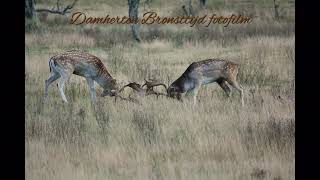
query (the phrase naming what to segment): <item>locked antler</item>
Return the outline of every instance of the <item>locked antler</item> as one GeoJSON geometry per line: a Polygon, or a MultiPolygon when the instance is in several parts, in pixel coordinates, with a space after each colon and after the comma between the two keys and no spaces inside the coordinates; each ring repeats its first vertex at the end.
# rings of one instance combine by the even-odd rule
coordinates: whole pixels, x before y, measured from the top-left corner
{"type": "Polygon", "coordinates": [[[153,87],[158,86],[162,86],[166,89],[164,90],[167,90],[167,86],[163,83],[159,82],[158,81],[153,79],[149,79],[149,81],[145,79],[144,78],[145,82],[142,86],[142,89],[145,85],[147,87],[147,91],[154,91],[153,88],[153,87]]]}
{"type": "Polygon", "coordinates": [[[132,102],[138,104],[142,105],[141,104],[140,101],[136,100],[138,99],[133,98],[129,95],[127,98],[123,97],[118,94],[116,94],[115,97],[115,103],[118,97],[119,98],[122,100],[132,102]]]}
{"type": "Polygon", "coordinates": [[[142,92],[143,90],[140,84],[136,83],[137,82],[133,82],[131,83],[130,83],[122,87],[119,91],[120,92],[121,92],[127,87],[129,87],[133,89],[138,92],[142,92]]]}
{"type": "MultiPolygon", "coordinates": [[[[158,97],[159,95],[163,95],[166,96],[166,94],[162,93],[155,92],[153,89],[154,86],[160,85],[164,85],[166,87],[164,84],[150,84],[153,82],[149,82],[149,84],[147,84],[147,89],[143,89],[143,88],[144,87],[139,84],[135,82],[131,82],[133,83],[130,83],[122,87],[119,91],[120,92],[121,92],[127,87],[129,87],[136,91],[141,96],[156,95],[158,97]]],[[[146,85],[145,83],[144,85],[146,85]]]]}
{"type": "Polygon", "coordinates": [[[115,97],[115,103],[118,97],[119,99],[120,97],[120,100],[132,102],[137,104],[141,104],[137,99],[133,98],[129,95],[127,98],[123,97],[119,94],[126,86],[122,87],[119,91],[114,90],[110,91],[109,96],[114,97],[115,97]]]}

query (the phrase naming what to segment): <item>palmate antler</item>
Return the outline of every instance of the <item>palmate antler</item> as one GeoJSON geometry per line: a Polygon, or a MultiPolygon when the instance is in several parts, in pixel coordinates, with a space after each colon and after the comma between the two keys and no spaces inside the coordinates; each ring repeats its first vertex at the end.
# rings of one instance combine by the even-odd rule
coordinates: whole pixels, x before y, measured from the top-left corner
{"type": "Polygon", "coordinates": [[[154,91],[153,88],[153,87],[158,86],[162,86],[166,89],[164,90],[167,90],[167,86],[163,83],[159,82],[158,81],[153,79],[149,79],[149,81],[145,79],[144,78],[145,82],[142,86],[142,89],[145,85],[147,87],[147,91],[154,91]]]}
{"type": "Polygon", "coordinates": [[[118,94],[116,94],[115,97],[115,103],[118,97],[119,98],[122,100],[132,102],[138,104],[142,105],[141,104],[140,101],[136,100],[138,99],[133,98],[129,95],[127,98],[123,97],[118,94]]]}
{"type": "Polygon", "coordinates": [[[142,104],[136,99],[131,97],[130,95],[126,98],[121,96],[120,94],[126,87],[130,87],[132,89],[136,92],[141,96],[156,95],[157,97],[157,99],[160,95],[164,96],[169,97],[167,93],[163,93],[157,92],[152,88],[158,86],[163,86],[167,92],[168,89],[166,85],[165,84],[153,79],[154,80],[149,79],[149,80],[144,79],[145,81],[145,82],[142,86],[139,84],[135,82],[131,82],[125,85],[121,88],[119,90],[111,92],[109,95],[115,97],[115,102],[119,97],[121,101],[122,100],[132,102],[138,104],[142,104]],[[146,89],[142,88],[146,86],[146,89]]]}
{"type": "MultiPolygon", "coordinates": [[[[117,100],[117,98],[120,98],[120,100],[132,102],[137,104],[141,104],[137,99],[133,98],[129,95],[127,98],[123,97],[119,94],[121,92],[119,91],[111,91],[109,95],[109,96],[114,97],[115,97],[115,103],[117,100]]],[[[125,86],[120,89],[122,91],[126,86],[125,86]]]]}
{"type": "Polygon", "coordinates": [[[133,89],[138,92],[142,92],[143,90],[140,84],[136,83],[137,82],[133,82],[131,83],[130,83],[122,87],[119,91],[120,92],[121,92],[127,87],[129,87],[133,89]]]}
{"type": "Polygon", "coordinates": [[[119,93],[123,91],[126,87],[130,87],[131,88],[135,91],[141,96],[156,95],[158,97],[160,95],[166,96],[166,94],[157,92],[154,91],[153,88],[155,86],[163,85],[166,89],[166,85],[161,83],[155,83],[150,81],[146,81],[146,83],[142,86],[139,84],[135,82],[130,83],[124,86],[118,91],[119,93]],[[143,86],[147,86],[147,89],[143,89],[143,86]]]}

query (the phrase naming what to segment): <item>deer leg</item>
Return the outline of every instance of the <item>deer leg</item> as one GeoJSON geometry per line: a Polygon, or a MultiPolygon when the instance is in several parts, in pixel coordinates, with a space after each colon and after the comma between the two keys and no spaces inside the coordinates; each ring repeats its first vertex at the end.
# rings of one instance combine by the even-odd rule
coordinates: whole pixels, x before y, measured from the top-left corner
{"type": "Polygon", "coordinates": [[[241,103],[243,107],[244,106],[243,93],[243,88],[239,85],[235,79],[229,79],[228,82],[230,85],[239,91],[241,99],[241,103]]]}
{"type": "Polygon", "coordinates": [[[58,86],[60,94],[61,95],[63,100],[67,103],[68,103],[68,102],[65,95],[64,90],[65,83],[67,80],[67,78],[62,76],[62,77],[58,83],[58,86]]]}
{"type": "Polygon", "coordinates": [[[200,85],[198,85],[194,88],[193,93],[193,105],[196,105],[197,102],[196,99],[197,96],[200,88],[200,85]]]}
{"type": "Polygon", "coordinates": [[[224,80],[220,81],[218,83],[220,87],[224,90],[228,97],[232,96],[231,95],[231,88],[228,86],[226,81],[224,80]]]}
{"type": "Polygon", "coordinates": [[[60,78],[60,75],[56,72],[51,72],[51,73],[50,77],[46,80],[45,81],[45,98],[47,98],[48,94],[48,89],[49,85],[59,78],[60,78]]]}
{"type": "Polygon", "coordinates": [[[73,74],[74,68],[69,66],[70,67],[62,68],[58,66],[56,66],[56,71],[61,75],[61,79],[60,80],[58,83],[58,85],[59,91],[61,95],[63,100],[67,103],[68,103],[68,102],[65,95],[64,90],[65,83],[69,80],[72,74],[73,74]]]}
{"type": "Polygon", "coordinates": [[[196,82],[195,83],[195,84],[193,88],[188,90],[187,91],[185,95],[186,96],[192,96],[193,98],[193,105],[196,105],[196,101],[198,101],[196,99],[198,92],[200,88],[200,83],[196,82]]]}
{"type": "Polygon", "coordinates": [[[89,87],[91,98],[94,102],[96,100],[96,96],[94,87],[94,83],[93,79],[89,78],[86,78],[87,82],[87,83],[89,87]]]}
{"type": "Polygon", "coordinates": [[[195,84],[194,88],[191,89],[187,91],[186,95],[190,96],[188,95],[192,94],[193,98],[193,105],[196,105],[197,103],[197,99],[196,99],[198,92],[200,88],[200,84],[199,83],[195,83],[195,84]]]}
{"type": "Polygon", "coordinates": [[[194,87],[193,89],[189,89],[185,94],[185,96],[190,97],[188,96],[193,96],[194,94],[194,87]]]}
{"type": "Polygon", "coordinates": [[[58,86],[60,94],[61,95],[63,100],[67,103],[68,103],[68,102],[65,95],[64,90],[65,83],[68,81],[72,73],[70,70],[70,72],[66,70],[61,69],[59,68],[60,69],[57,68],[58,71],[61,76],[61,78],[59,82],[58,81],[58,86]]]}

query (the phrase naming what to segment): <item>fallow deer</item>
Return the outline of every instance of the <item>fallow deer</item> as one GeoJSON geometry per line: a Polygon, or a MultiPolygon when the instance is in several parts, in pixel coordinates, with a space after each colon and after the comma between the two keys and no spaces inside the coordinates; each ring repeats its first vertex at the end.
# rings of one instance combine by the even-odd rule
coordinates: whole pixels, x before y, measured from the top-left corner
{"type": "Polygon", "coordinates": [[[48,88],[51,83],[60,78],[58,85],[59,91],[62,98],[65,102],[68,102],[64,92],[64,88],[65,84],[72,74],[84,77],[86,80],[89,87],[91,97],[92,101],[96,99],[96,95],[94,87],[94,80],[104,89],[101,95],[102,97],[107,95],[112,96],[116,96],[117,89],[117,85],[116,80],[110,74],[107,69],[99,58],[86,52],[75,50],[71,50],[54,56],[49,59],[50,76],[45,82],[45,99],[48,95],[48,88]]]}
{"type": "Polygon", "coordinates": [[[201,85],[205,85],[210,83],[217,82],[220,86],[226,93],[229,98],[231,94],[231,90],[228,84],[229,84],[240,92],[241,102],[242,106],[244,105],[243,96],[243,89],[236,80],[238,72],[239,65],[233,62],[228,61],[220,59],[208,59],[197,62],[193,62],[185,71],[180,77],[171,84],[167,90],[168,97],[176,98],[182,101],[182,93],[190,94],[194,94],[193,95],[194,106],[196,103],[196,97],[198,92],[201,85]]]}

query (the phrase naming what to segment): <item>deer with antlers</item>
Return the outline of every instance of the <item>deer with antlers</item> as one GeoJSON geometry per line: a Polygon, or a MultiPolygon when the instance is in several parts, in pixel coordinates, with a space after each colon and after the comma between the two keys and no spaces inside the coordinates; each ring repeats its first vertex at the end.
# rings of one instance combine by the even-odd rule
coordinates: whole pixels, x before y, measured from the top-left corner
{"type": "Polygon", "coordinates": [[[118,97],[122,100],[125,100],[137,103],[139,102],[135,99],[130,97],[124,98],[118,94],[126,87],[130,87],[139,93],[144,96],[154,94],[158,96],[161,95],[166,95],[164,94],[155,92],[152,88],[156,86],[163,85],[166,89],[165,85],[158,82],[150,81],[146,81],[145,85],[147,86],[147,89],[143,89],[140,85],[134,82],[128,84],[124,86],[119,90],[118,89],[117,81],[111,75],[106,68],[102,62],[100,58],[83,51],[75,50],[71,50],[54,56],[49,59],[50,76],[45,82],[45,100],[48,95],[48,89],[49,85],[55,81],[60,78],[58,85],[59,91],[62,98],[64,102],[68,102],[64,92],[64,88],[65,84],[70,78],[72,74],[84,77],[86,80],[89,87],[91,98],[93,101],[96,100],[96,95],[94,85],[94,81],[96,82],[104,89],[100,97],[109,96],[113,96],[118,97]]]}
{"type": "Polygon", "coordinates": [[[89,87],[91,98],[93,101],[96,100],[96,95],[94,85],[94,81],[98,83],[103,89],[101,96],[117,96],[117,84],[116,79],[113,78],[107,69],[99,58],[86,52],[75,50],[71,50],[54,56],[49,59],[50,76],[45,82],[45,100],[48,95],[48,89],[49,85],[55,81],[60,78],[58,85],[59,91],[63,101],[68,102],[64,92],[64,88],[65,84],[71,76],[73,74],[84,77],[86,80],[89,87]]]}
{"type": "Polygon", "coordinates": [[[99,58],[86,52],[75,50],[71,50],[54,56],[49,59],[50,77],[45,82],[45,99],[47,98],[49,85],[60,78],[58,85],[59,91],[63,101],[68,102],[64,93],[64,88],[65,84],[71,76],[73,74],[84,77],[86,80],[90,91],[91,99],[95,101],[96,97],[94,86],[94,81],[98,83],[103,89],[101,97],[108,96],[120,97],[121,100],[127,100],[132,102],[136,102],[138,101],[130,97],[126,99],[118,94],[125,89],[124,88],[129,87],[138,92],[140,96],[157,95],[163,95],[168,97],[175,98],[182,101],[182,93],[193,94],[194,104],[196,104],[196,96],[201,85],[217,82],[220,86],[227,94],[230,98],[231,88],[227,85],[229,84],[240,92],[242,106],[244,105],[243,98],[243,88],[237,83],[236,79],[238,72],[238,64],[229,61],[218,59],[209,59],[192,63],[181,76],[168,87],[166,85],[155,80],[145,80],[145,82],[142,86],[135,82],[130,83],[124,86],[119,91],[116,79],[113,78],[99,58]],[[155,92],[153,87],[162,86],[166,89],[167,94],[155,92]],[[146,85],[146,89],[142,88],[146,85]]]}
{"type": "Polygon", "coordinates": [[[229,98],[231,94],[231,88],[227,85],[230,84],[234,88],[238,90],[240,94],[242,107],[244,105],[243,96],[243,90],[236,80],[238,72],[238,64],[226,60],[218,59],[208,59],[203,61],[194,62],[187,68],[183,74],[168,87],[167,92],[168,96],[182,101],[182,94],[184,93],[189,94],[193,94],[193,100],[196,105],[196,97],[201,85],[205,85],[210,83],[217,82],[221,88],[225,91],[229,98]]]}

